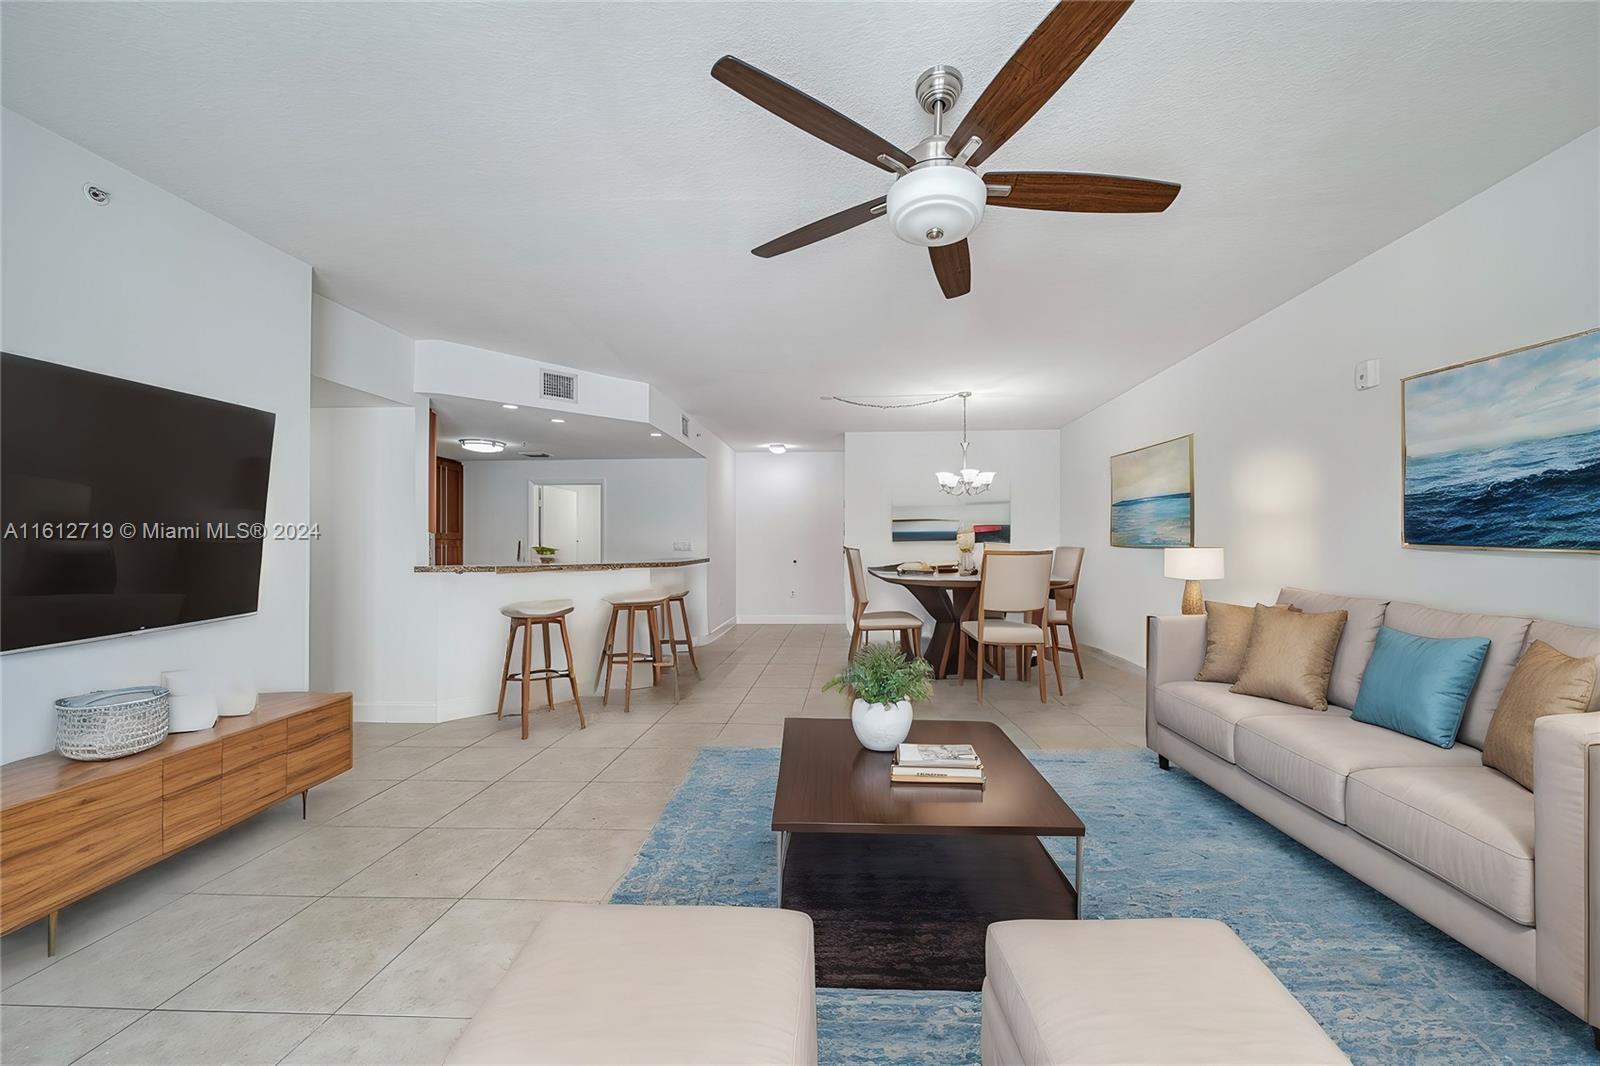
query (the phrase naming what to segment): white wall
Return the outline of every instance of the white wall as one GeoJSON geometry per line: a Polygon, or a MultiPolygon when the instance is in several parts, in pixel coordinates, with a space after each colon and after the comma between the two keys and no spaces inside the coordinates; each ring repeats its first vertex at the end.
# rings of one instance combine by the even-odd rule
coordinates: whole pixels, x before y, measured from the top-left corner
{"type": "Polygon", "coordinates": [[[604,487],[603,554],[606,561],[650,561],[707,555],[707,508],[706,461],[698,458],[614,460],[500,460],[464,462],[464,559],[469,563],[514,563],[517,541],[527,542],[527,486],[529,482],[560,484],[598,482],[604,487]],[[674,541],[693,545],[687,552],[673,549],[674,541]]]}
{"type": "Polygon", "coordinates": [[[313,375],[396,403],[411,405],[416,402],[413,384],[415,369],[415,341],[389,327],[316,294],[312,306],[311,370],[313,375]]]}
{"type": "Polygon", "coordinates": [[[719,439],[705,434],[697,443],[707,458],[707,542],[710,562],[705,569],[707,634],[717,635],[734,622],[737,610],[737,566],[736,467],[735,452],[719,439]]]}
{"type": "MultiPolygon", "coordinates": [[[[957,556],[953,542],[947,545],[896,543],[891,540],[891,508],[896,503],[941,504],[951,500],[939,490],[934,472],[954,468],[960,459],[958,431],[896,433],[846,433],[845,438],[845,543],[861,549],[866,566],[923,558],[952,560],[957,556]]],[[[1050,549],[1057,545],[1061,510],[1061,480],[1059,432],[1055,430],[971,431],[970,460],[979,468],[997,472],[992,490],[978,501],[1010,500],[1013,547],[1050,549]]],[[[904,589],[870,578],[868,593],[873,610],[894,609],[922,612],[913,597],[904,589]]],[[[848,588],[840,579],[839,602],[847,602],[848,588]]]]}
{"type": "Polygon", "coordinates": [[[842,452],[791,452],[780,456],[765,451],[736,454],[737,609],[740,623],[802,623],[843,621],[844,613],[839,593],[844,574],[842,554],[844,489],[844,456],[842,452]]]}
{"type": "Polygon", "coordinates": [[[315,408],[311,413],[311,449],[318,459],[313,472],[311,510],[322,532],[312,551],[311,648],[311,684],[318,690],[353,691],[359,718],[433,721],[436,698],[436,654],[432,623],[423,619],[425,601],[411,568],[422,560],[415,551],[416,493],[427,491],[415,478],[415,413],[411,407],[315,408]]]}
{"type": "Polygon", "coordinates": [[[1409,550],[1400,547],[1400,380],[1410,374],[1583,330],[1600,323],[1600,219],[1597,215],[1600,141],[1593,131],[1073,423],[1061,433],[1063,481],[1061,525],[1065,541],[1087,546],[1077,618],[1083,641],[1142,663],[1144,616],[1177,611],[1182,585],[1161,577],[1161,551],[1108,547],[1109,455],[1188,432],[1195,434],[1197,544],[1225,546],[1227,579],[1207,585],[1207,596],[1243,603],[1272,599],[1282,584],[1407,599],[1445,607],[1540,616],[1592,626],[1600,625],[1600,560],[1591,555],[1409,550]],[[1354,364],[1371,356],[1381,360],[1381,386],[1359,394],[1353,387],[1354,364]]]}
{"type": "MultiPolygon", "coordinates": [[[[268,523],[309,520],[309,347],[311,268],[8,110],[3,112],[3,166],[3,347],[8,351],[271,411],[277,414],[267,510],[268,523]],[[95,206],[81,192],[86,181],[102,186],[113,195],[108,206],[95,206]]],[[[264,547],[259,610],[254,616],[61,648],[13,653],[0,660],[0,758],[10,760],[49,750],[54,742],[53,699],[91,689],[156,682],[162,670],[188,667],[225,674],[238,670],[264,689],[304,689],[308,683],[308,543],[269,540],[264,547]]]]}

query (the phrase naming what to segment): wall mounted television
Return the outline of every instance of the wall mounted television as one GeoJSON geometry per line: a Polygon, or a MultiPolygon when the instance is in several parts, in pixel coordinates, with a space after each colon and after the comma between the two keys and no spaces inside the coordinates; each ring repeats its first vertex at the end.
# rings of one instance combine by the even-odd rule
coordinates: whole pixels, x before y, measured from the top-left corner
{"type": "Polygon", "coordinates": [[[275,414],[17,355],[0,353],[0,652],[12,652],[251,614],[257,610],[275,414]]]}

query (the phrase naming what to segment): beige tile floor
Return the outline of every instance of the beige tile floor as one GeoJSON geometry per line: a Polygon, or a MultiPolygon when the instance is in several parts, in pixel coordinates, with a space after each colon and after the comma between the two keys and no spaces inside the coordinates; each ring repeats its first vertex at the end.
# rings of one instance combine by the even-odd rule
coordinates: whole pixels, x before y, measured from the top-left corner
{"type": "MultiPolygon", "coordinates": [[[[703,680],[686,672],[676,704],[667,686],[636,692],[631,713],[586,699],[590,727],[580,732],[571,703],[535,711],[529,740],[521,740],[518,718],[488,715],[437,725],[357,724],[355,768],[311,792],[308,820],[296,798],[64,911],[58,957],[47,960],[38,924],[0,938],[0,1061],[7,1063],[437,1063],[540,920],[558,908],[598,904],[610,894],[702,746],[776,746],[785,716],[847,716],[845,699],[821,687],[843,664],[848,639],[841,626],[737,627],[700,653],[703,680]]],[[[991,720],[1024,748],[1082,749],[1143,743],[1143,676],[1116,660],[1086,652],[1084,681],[1068,668],[1064,694],[1040,703],[1035,684],[986,682],[984,705],[977,704],[974,685],[941,682],[919,716],[991,720]]]]}

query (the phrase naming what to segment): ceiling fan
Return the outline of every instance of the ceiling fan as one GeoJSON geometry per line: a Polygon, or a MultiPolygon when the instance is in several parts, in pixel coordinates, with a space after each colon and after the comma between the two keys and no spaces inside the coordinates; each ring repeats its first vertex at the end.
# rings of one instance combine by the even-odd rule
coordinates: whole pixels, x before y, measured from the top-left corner
{"type": "Polygon", "coordinates": [[[713,78],[805,132],[896,176],[887,194],[810,223],[753,249],[753,254],[767,258],[798,249],[885,215],[899,239],[928,248],[934,271],[946,299],[971,291],[971,269],[967,238],[980,222],[986,206],[1077,212],[1161,212],[1172,203],[1181,186],[1161,181],[1096,174],[1030,171],[991,172],[979,177],[975,168],[1019,130],[1073,74],[1127,10],[1133,0],[1066,0],[1058,3],[997,74],[950,135],[943,132],[944,118],[960,95],[963,80],[954,66],[932,66],[919,77],[915,93],[922,109],[933,116],[933,133],[905,151],[816,99],[734,57],[725,55],[712,66],[713,78]]]}

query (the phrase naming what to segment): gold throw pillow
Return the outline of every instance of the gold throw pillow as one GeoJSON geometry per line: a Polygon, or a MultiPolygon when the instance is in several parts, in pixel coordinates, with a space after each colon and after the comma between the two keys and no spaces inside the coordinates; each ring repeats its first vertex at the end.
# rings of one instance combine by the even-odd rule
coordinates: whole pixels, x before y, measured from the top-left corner
{"type": "Polygon", "coordinates": [[[1483,765],[1498,770],[1531,791],[1534,787],[1533,734],[1536,719],[1549,714],[1581,713],[1586,710],[1597,682],[1597,671],[1594,659],[1569,657],[1541,640],[1535,640],[1518,662],[1506,686],[1488,728],[1482,754],[1483,765]]]}
{"type": "Polygon", "coordinates": [[[1281,611],[1259,605],[1254,610],[1250,639],[1237,682],[1229,691],[1272,699],[1320,711],[1326,710],[1328,685],[1339,640],[1347,618],[1347,611],[1316,613],[1281,611]]]}
{"type": "MultiPolygon", "coordinates": [[[[1205,682],[1218,682],[1231,684],[1237,681],[1249,642],[1255,610],[1245,606],[1215,601],[1206,601],[1206,644],[1204,660],[1195,680],[1205,682]]],[[[1292,605],[1270,606],[1257,604],[1256,609],[1300,611],[1292,605]]]]}

